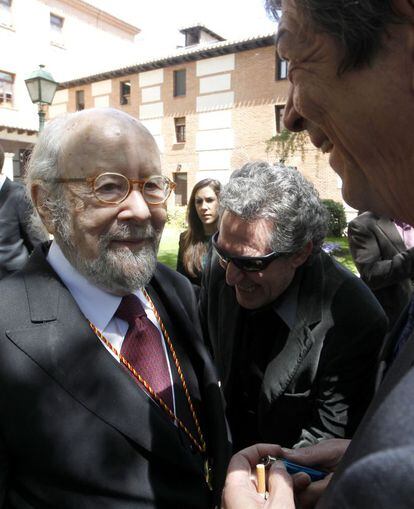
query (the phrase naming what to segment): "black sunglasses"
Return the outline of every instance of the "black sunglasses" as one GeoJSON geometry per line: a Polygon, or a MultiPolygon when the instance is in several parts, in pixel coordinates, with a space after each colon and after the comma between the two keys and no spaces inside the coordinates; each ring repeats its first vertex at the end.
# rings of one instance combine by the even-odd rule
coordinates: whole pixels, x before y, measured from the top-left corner
{"type": "Polygon", "coordinates": [[[221,265],[225,268],[231,261],[238,269],[248,272],[257,272],[265,270],[271,262],[276,259],[287,255],[288,253],[273,252],[267,255],[258,257],[242,256],[231,256],[224,252],[217,244],[219,234],[219,230],[212,236],[212,244],[219,257],[221,265]]]}

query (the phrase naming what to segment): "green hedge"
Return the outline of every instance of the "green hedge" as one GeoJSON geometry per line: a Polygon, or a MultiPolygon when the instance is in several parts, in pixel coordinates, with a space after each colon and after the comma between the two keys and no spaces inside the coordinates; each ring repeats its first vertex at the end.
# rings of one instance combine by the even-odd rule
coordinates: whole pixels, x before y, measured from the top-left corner
{"type": "Polygon", "coordinates": [[[342,237],[345,229],[347,225],[345,210],[343,204],[330,199],[324,199],[322,201],[328,211],[329,215],[328,236],[342,237]]]}

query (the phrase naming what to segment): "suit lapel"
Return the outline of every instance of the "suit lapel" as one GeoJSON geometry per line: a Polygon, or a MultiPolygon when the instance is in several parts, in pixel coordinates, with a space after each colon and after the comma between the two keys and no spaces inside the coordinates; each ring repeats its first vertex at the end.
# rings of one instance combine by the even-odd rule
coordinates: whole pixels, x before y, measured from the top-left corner
{"type": "Polygon", "coordinates": [[[280,353],[270,361],[266,369],[262,387],[265,398],[265,406],[269,405],[285,391],[314,343],[314,336],[310,328],[321,321],[321,305],[323,276],[321,268],[321,257],[316,255],[311,266],[304,266],[302,272],[297,293],[297,312],[294,326],[289,333],[284,347],[280,353]]]}
{"type": "Polygon", "coordinates": [[[30,260],[29,274],[25,278],[33,326],[22,329],[7,331],[7,336],[65,390],[76,400],[108,424],[153,454],[161,458],[165,457],[180,464],[191,464],[195,459],[187,447],[176,447],[178,430],[170,421],[164,411],[148,397],[122,365],[117,362],[96,337],[70,294],[44,259],[40,261],[41,268],[36,267],[40,257],[36,256],[30,260]]]}
{"type": "Polygon", "coordinates": [[[221,376],[221,380],[223,387],[228,387],[230,377],[232,370],[232,362],[235,358],[235,354],[240,348],[242,336],[242,329],[244,325],[243,313],[236,299],[234,289],[229,287],[223,279],[220,286],[218,300],[221,304],[218,307],[218,337],[220,342],[218,346],[219,354],[216,359],[218,370],[221,376]]]}
{"type": "Polygon", "coordinates": [[[200,399],[200,410],[199,414],[202,418],[202,430],[208,446],[209,456],[212,461],[214,484],[216,488],[223,486],[230,452],[222,395],[217,382],[218,378],[216,370],[202,340],[201,331],[188,314],[182,303],[182,299],[178,295],[173,285],[164,279],[162,273],[157,270],[151,283],[147,290],[154,302],[162,302],[166,315],[165,326],[170,328],[179,359],[182,364],[191,396],[200,399]]]}
{"type": "Polygon", "coordinates": [[[391,220],[384,218],[379,218],[377,222],[378,227],[384,234],[394,246],[398,252],[405,251],[406,247],[395,225],[391,220]]]}

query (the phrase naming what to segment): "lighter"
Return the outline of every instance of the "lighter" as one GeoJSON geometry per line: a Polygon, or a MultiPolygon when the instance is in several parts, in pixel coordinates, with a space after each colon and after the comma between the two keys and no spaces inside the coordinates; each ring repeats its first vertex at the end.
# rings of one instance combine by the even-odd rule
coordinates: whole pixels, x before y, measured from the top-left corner
{"type": "Polygon", "coordinates": [[[312,482],[321,480],[327,476],[328,472],[297,464],[289,461],[283,458],[278,457],[274,457],[270,455],[262,457],[260,461],[266,468],[270,467],[273,462],[278,460],[283,462],[289,474],[295,474],[299,472],[303,472],[310,476],[312,482]]]}

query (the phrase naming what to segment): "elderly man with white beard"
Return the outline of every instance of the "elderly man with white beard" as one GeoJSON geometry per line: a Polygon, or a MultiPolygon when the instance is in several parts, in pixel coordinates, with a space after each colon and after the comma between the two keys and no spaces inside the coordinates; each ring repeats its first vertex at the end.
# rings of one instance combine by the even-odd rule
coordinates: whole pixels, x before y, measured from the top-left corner
{"type": "Polygon", "coordinates": [[[161,173],[159,152],[152,136],[137,120],[117,110],[95,109],[69,114],[51,121],[40,137],[32,155],[27,174],[27,184],[36,212],[54,240],[39,247],[22,270],[0,283],[0,403],[2,415],[0,423],[0,502],[1,507],[132,508],[212,508],[222,487],[229,450],[220,393],[214,368],[200,338],[195,298],[188,280],[155,260],[166,217],[166,201],[175,185],[161,173]]]}

